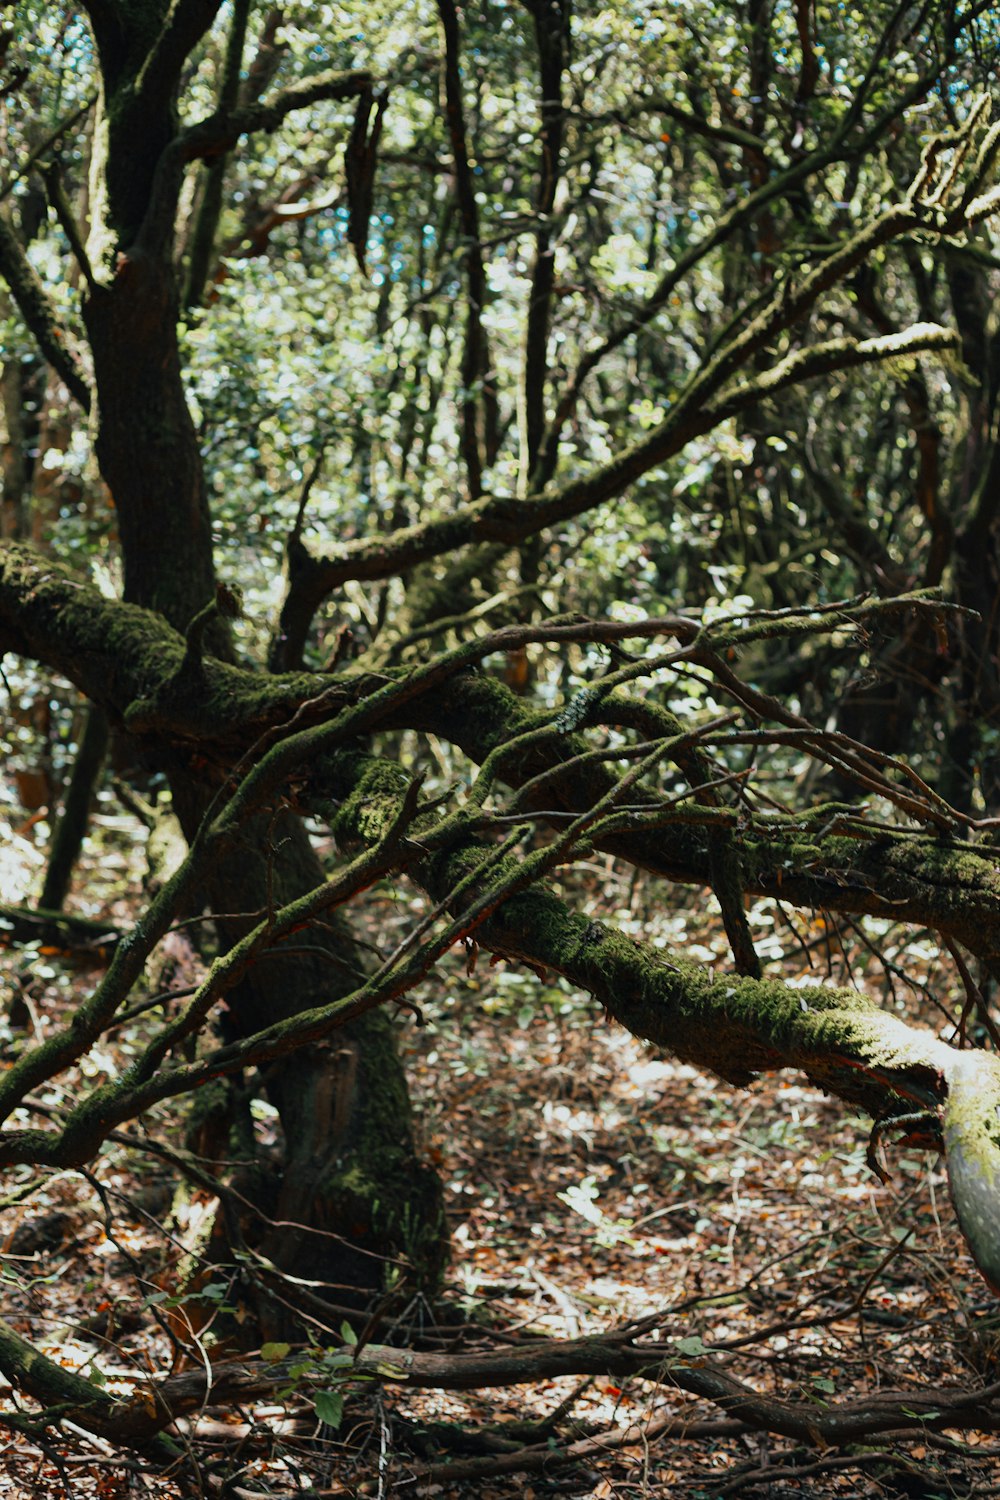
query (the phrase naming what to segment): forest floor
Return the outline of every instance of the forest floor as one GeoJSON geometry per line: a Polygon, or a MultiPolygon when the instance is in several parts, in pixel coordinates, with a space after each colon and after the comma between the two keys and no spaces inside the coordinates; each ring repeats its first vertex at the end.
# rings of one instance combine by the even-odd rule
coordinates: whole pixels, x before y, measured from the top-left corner
{"type": "MultiPolygon", "coordinates": [[[[433,1306],[413,1302],[378,1329],[377,1341],[452,1350],[505,1339],[578,1338],[649,1317],[695,1361],[702,1353],[763,1394],[816,1409],[890,1389],[916,1393],[981,1388],[1000,1379],[1000,1305],[977,1276],[955,1226],[938,1158],[888,1145],[891,1182],[883,1186],[866,1165],[868,1125],[791,1074],[765,1078],[739,1093],[634,1041],[587,999],[481,956],[473,969],[456,956],[419,995],[423,1023],[401,1011],[398,1024],[411,1075],[421,1144],[446,1184],[453,1250],[444,1296],[433,1306]]],[[[1000,1495],[1000,1438],[974,1430],[888,1432],[846,1451],[750,1431],[666,1383],[594,1376],[459,1394],[367,1382],[349,1385],[335,1431],[321,1393],[303,1384],[238,1409],[204,1409],[179,1429],[198,1462],[164,1478],[68,1423],[43,1443],[9,1431],[0,1442],[0,1500],[299,1496],[598,1497],[945,1497],[1000,1495]]],[[[88,1174],[23,1175],[27,1197],[0,1215],[4,1316],[50,1356],[114,1390],[169,1371],[180,1339],[195,1362],[213,1359],[210,1323],[188,1336],[169,1296],[178,1250],[197,1256],[200,1228],[213,1205],[190,1194],[178,1199],[149,1156],[108,1147],[88,1174]]],[[[773,974],[860,983],[950,1037],[962,994],[929,937],[908,943],[890,929],[855,933],[763,904],[751,916],[773,974]]],[[[725,945],[709,901],[689,892],[667,910],[663,890],[600,865],[585,873],[577,896],[597,916],[724,965],[725,945]]],[[[16,998],[19,1026],[0,1028],[0,1047],[46,1032],[94,984],[95,972],[69,968],[57,954],[0,953],[4,1016],[16,998]]],[[[139,889],[128,819],[105,813],[103,839],[86,872],[87,910],[123,924],[138,910],[139,889]]],[[[3,893],[11,900],[37,879],[38,851],[25,831],[4,842],[3,893]]],[[[131,1032],[125,1027],[86,1067],[98,1074],[128,1062],[131,1032]]],[[[387,929],[408,916],[389,892],[372,918],[387,929]]],[[[0,1378],[0,1423],[18,1404],[0,1378]]],[[[39,1103],[58,1109],[63,1095],[54,1087],[39,1103]]]]}

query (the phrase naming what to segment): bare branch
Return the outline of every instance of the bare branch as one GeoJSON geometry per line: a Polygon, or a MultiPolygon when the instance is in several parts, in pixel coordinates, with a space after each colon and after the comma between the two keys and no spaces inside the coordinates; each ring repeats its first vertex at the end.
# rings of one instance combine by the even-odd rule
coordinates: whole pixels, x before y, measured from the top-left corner
{"type": "Polygon", "coordinates": [[[260,131],[271,133],[292,113],[319,102],[347,100],[374,89],[375,79],[367,70],[325,72],[291,85],[269,101],[255,101],[230,111],[219,111],[182,131],[172,148],[184,163],[212,156],[235,145],[242,136],[260,131]]]}
{"type": "Polygon", "coordinates": [[[60,320],[40,279],[31,264],[14,230],[4,215],[0,212],[0,271],[27,326],[34,336],[41,352],[86,413],[90,411],[91,393],[79,364],[72,350],[72,339],[60,320]]]}

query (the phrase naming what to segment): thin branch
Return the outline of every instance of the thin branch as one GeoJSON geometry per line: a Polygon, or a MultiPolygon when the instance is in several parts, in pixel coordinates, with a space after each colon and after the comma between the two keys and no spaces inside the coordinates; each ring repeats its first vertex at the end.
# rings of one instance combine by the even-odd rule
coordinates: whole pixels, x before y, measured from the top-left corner
{"type": "Polygon", "coordinates": [[[30,262],[14,230],[4,215],[0,212],[0,273],[6,281],[12,297],[45,358],[86,413],[90,410],[92,397],[81,368],[72,351],[72,338],[62,324],[45,288],[30,262]]]}
{"type": "Polygon", "coordinates": [[[230,111],[218,111],[181,131],[164,150],[158,163],[148,207],[136,241],[140,248],[155,253],[171,233],[185,169],[192,161],[213,158],[232,149],[244,134],[275,131],[289,114],[318,102],[353,98],[374,88],[372,75],[364,70],[352,72],[327,72],[290,86],[269,102],[250,102],[230,111]]]}
{"type": "Polygon", "coordinates": [[[46,159],[53,146],[57,144],[64,134],[86,115],[96,102],[98,94],[90,93],[79,106],[68,114],[29,154],[14,170],[10,176],[0,188],[0,201],[8,197],[18,182],[28,176],[38,163],[46,159]]]}
{"type": "Polygon", "coordinates": [[[58,161],[39,166],[40,173],[45,183],[50,203],[54,211],[89,291],[93,294],[97,285],[86,249],[62,180],[61,170],[58,161]]]}

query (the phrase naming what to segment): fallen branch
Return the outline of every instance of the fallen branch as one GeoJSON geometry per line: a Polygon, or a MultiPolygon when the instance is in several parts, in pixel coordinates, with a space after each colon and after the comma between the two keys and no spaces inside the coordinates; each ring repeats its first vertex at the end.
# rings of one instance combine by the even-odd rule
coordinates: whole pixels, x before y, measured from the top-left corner
{"type": "Polygon", "coordinates": [[[62,954],[86,957],[100,963],[109,959],[120,938],[120,933],[112,924],[91,919],[71,913],[0,904],[0,948],[40,944],[43,949],[55,950],[62,954]]]}
{"type": "MultiPolygon", "coordinates": [[[[859,1442],[881,1433],[949,1429],[1000,1431],[1000,1381],[978,1389],[879,1390],[855,1401],[825,1404],[782,1400],[758,1391],[723,1368],[721,1361],[708,1356],[689,1359],[679,1353],[671,1340],[638,1342],[627,1332],[569,1340],[541,1340],[456,1354],[394,1348],[382,1345],[350,1346],[317,1356],[315,1374],[303,1373],[304,1356],[292,1354],[278,1361],[249,1359],[188,1371],[137,1387],[131,1396],[114,1401],[60,1368],[44,1388],[49,1401],[65,1386],[72,1401],[82,1387],[89,1397],[84,1410],[71,1412],[74,1421],[127,1446],[143,1449],[157,1433],[185,1415],[215,1406],[227,1406],[267,1395],[297,1379],[304,1389],[313,1383],[347,1382],[358,1379],[418,1389],[465,1391],[507,1387],[563,1377],[589,1375],[644,1378],[709,1402],[723,1412],[728,1423],[781,1435],[811,1447],[832,1447],[859,1442]]],[[[565,1451],[570,1462],[609,1443],[625,1444],[638,1438],[614,1434],[589,1438],[565,1451]]],[[[28,1391],[40,1381],[11,1369],[9,1354],[3,1369],[28,1391]]],[[[674,1414],[663,1420],[691,1433],[692,1423],[674,1414]]],[[[31,1350],[32,1358],[45,1366],[51,1363],[31,1350]]]]}

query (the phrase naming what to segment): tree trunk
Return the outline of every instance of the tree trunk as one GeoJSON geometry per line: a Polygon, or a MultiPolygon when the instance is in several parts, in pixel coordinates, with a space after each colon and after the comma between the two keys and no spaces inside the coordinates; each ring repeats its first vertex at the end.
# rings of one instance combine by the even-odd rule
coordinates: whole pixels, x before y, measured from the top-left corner
{"type": "MultiPolygon", "coordinates": [[[[281,1115],[285,1156],[274,1216],[282,1222],[268,1238],[270,1258],[280,1271],[337,1285],[336,1301],[382,1293],[386,1284],[385,1258],[404,1260],[411,1283],[433,1286],[443,1265],[445,1234],[440,1187],[416,1154],[404,1076],[387,1017],[365,1017],[332,1050],[295,1054],[269,1073],[266,1086],[281,1115]]],[[[177,339],[178,293],[167,247],[160,256],[136,247],[117,252],[110,277],[89,280],[83,315],[93,354],[96,393],[96,454],[118,514],[127,599],[160,612],[181,632],[216,597],[210,519],[197,434],[185,399],[177,339]]],[[[237,854],[216,871],[204,897],[226,945],[242,936],[269,907],[312,889],[322,880],[321,867],[297,818],[283,813],[251,823],[237,854]]],[[[307,950],[264,959],[231,998],[227,1026],[234,1039],[353,989],[362,961],[345,923],[310,934],[307,950]]],[[[112,239],[136,232],[135,190],[143,175],[141,162],[123,168],[122,157],[137,149],[123,138],[121,118],[113,122],[106,195],[94,197],[110,219],[118,218],[112,239]]],[[[193,839],[207,805],[208,791],[178,760],[163,755],[175,807],[186,836],[193,839]]],[[[232,655],[224,624],[217,617],[209,626],[207,648],[224,659],[232,655]]],[[[91,237],[95,257],[109,237],[108,223],[95,222],[91,237]]]]}
{"type": "MultiPolygon", "coordinates": [[[[296,1052],[269,1067],[263,1078],[268,1096],[279,1112],[283,1139],[280,1176],[268,1207],[272,1224],[257,1225],[257,1251],[283,1274],[327,1288],[328,1301],[349,1308],[400,1286],[407,1291],[436,1289],[446,1259],[447,1234],[440,1183],[434,1171],[419,1158],[414,1138],[407,1087],[390,1017],[374,1011],[339,1030],[332,1042],[296,1052]]],[[[351,992],[363,974],[364,962],[348,925],[333,914],[307,933],[303,942],[264,956],[229,997],[223,1032],[234,1040],[351,992]]],[[[266,910],[292,900],[323,883],[323,870],[300,820],[289,812],[250,821],[233,856],[217,867],[202,893],[227,948],[244,936],[266,910]]],[[[283,1299],[261,1283],[258,1304],[262,1335],[273,1338],[294,1335],[294,1316],[283,1299]]],[[[204,812],[204,789],[174,774],[174,805],[190,839],[204,812]]]]}

